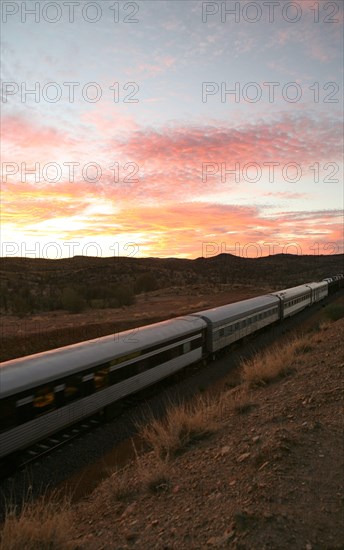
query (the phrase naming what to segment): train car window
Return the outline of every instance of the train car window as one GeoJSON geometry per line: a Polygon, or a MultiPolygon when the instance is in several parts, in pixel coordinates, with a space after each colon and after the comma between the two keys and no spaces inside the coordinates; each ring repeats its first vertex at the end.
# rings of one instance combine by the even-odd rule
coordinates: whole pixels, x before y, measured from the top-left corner
{"type": "Polygon", "coordinates": [[[191,342],[191,349],[194,350],[201,347],[202,345],[202,339],[201,337],[196,339],[191,342]]]}
{"type": "Polygon", "coordinates": [[[224,335],[224,329],[220,329],[219,334],[219,335],[221,339],[224,335]]]}
{"type": "Polygon", "coordinates": [[[34,418],[33,399],[34,399],[33,395],[29,395],[20,399],[16,401],[16,416],[17,424],[21,424],[29,421],[34,418]]]}
{"type": "Polygon", "coordinates": [[[131,360],[129,359],[133,359],[141,355],[142,353],[143,352],[139,350],[130,354],[120,357],[114,359],[109,362],[109,366],[113,366],[131,360]]]}
{"type": "Polygon", "coordinates": [[[94,383],[95,391],[98,391],[107,387],[108,387],[109,383],[109,368],[107,367],[102,367],[104,368],[97,369],[94,373],[94,383]]]}
{"type": "Polygon", "coordinates": [[[149,359],[145,359],[135,363],[136,368],[135,370],[135,374],[139,374],[144,372],[150,368],[150,366],[149,359]]]}
{"type": "Polygon", "coordinates": [[[16,425],[16,412],[15,399],[12,397],[11,397],[0,400],[0,432],[10,428],[16,425]]]}
{"type": "Polygon", "coordinates": [[[65,380],[65,384],[64,395],[66,402],[69,402],[75,399],[82,397],[82,376],[80,375],[76,375],[71,377],[70,377],[65,380]]]}
{"type": "Polygon", "coordinates": [[[87,396],[92,394],[93,393],[95,388],[94,385],[94,375],[95,374],[91,373],[82,377],[82,392],[83,396],[87,396]]]}
{"type": "Polygon", "coordinates": [[[125,369],[123,368],[118,368],[118,369],[111,371],[110,372],[110,382],[111,384],[115,384],[121,382],[126,378],[125,369]]]}
{"type": "Polygon", "coordinates": [[[185,354],[191,351],[191,342],[187,342],[183,344],[183,353],[185,354]]]}
{"type": "Polygon", "coordinates": [[[177,345],[167,350],[163,351],[145,359],[139,360],[132,364],[113,370],[109,371],[109,380],[111,385],[119,383],[127,379],[178,357],[192,350],[199,348],[202,344],[202,338],[200,337],[181,345],[177,345]]]}
{"type": "Polygon", "coordinates": [[[138,364],[136,363],[123,367],[124,373],[124,379],[127,379],[132,377],[138,374],[139,372],[138,364]]]}
{"type": "Polygon", "coordinates": [[[36,389],[34,395],[33,403],[33,407],[35,412],[35,415],[39,415],[51,411],[55,406],[55,397],[53,387],[48,385],[36,389]]]}
{"type": "Polygon", "coordinates": [[[182,355],[183,351],[183,346],[178,346],[169,350],[169,360],[171,360],[175,359],[181,355],[182,355]]]}
{"type": "Polygon", "coordinates": [[[65,405],[65,384],[60,384],[54,387],[55,401],[57,407],[60,407],[65,405]]]}
{"type": "Polygon", "coordinates": [[[153,368],[157,366],[161,363],[161,359],[160,354],[156,354],[151,357],[145,360],[146,366],[146,370],[153,368]]]}

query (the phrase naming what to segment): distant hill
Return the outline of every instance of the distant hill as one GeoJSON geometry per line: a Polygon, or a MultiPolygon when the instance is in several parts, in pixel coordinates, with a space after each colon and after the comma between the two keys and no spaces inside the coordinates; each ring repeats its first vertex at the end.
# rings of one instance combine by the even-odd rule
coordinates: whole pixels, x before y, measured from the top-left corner
{"type": "Polygon", "coordinates": [[[14,308],[35,311],[65,308],[63,300],[72,301],[75,307],[80,307],[82,301],[93,307],[92,301],[103,301],[100,307],[114,307],[132,302],[134,295],[140,292],[173,286],[187,286],[193,284],[219,284],[271,285],[278,289],[321,279],[343,271],[344,255],[309,255],[305,256],[286,254],[281,254],[258,258],[244,258],[228,254],[221,254],[208,258],[201,257],[193,260],[173,258],[136,258],[120,257],[102,258],[78,256],[72,258],[55,260],[27,258],[2,258],[0,271],[1,297],[0,308],[10,313],[14,308]]]}

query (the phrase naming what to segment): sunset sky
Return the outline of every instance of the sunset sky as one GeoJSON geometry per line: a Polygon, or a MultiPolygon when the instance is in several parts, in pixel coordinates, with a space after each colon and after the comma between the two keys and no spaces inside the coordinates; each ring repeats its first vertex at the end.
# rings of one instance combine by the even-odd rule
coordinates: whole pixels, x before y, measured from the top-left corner
{"type": "Polygon", "coordinates": [[[222,252],[254,257],[271,253],[333,254],[343,252],[343,113],[343,1],[327,2],[323,0],[214,2],[168,0],[126,2],[122,1],[76,2],[2,2],[2,126],[2,186],[2,255],[53,258],[77,255],[188,257],[210,256],[222,252]]]}

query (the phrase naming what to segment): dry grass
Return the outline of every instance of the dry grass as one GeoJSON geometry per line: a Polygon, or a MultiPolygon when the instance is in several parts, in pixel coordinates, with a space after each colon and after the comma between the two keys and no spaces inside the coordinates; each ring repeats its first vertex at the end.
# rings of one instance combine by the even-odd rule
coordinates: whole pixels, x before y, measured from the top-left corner
{"type": "Polygon", "coordinates": [[[333,323],[334,322],[330,320],[326,320],[322,322],[321,322],[319,326],[319,330],[321,331],[325,331],[329,329],[333,323]]]}
{"type": "Polygon", "coordinates": [[[244,414],[249,412],[256,406],[253,402],[251,398],[251,394],[247,385],[243,385],[239,390],[232,395],[231,404],[232,411],[238,414],[244,414]]]}
{"type": "Polygon", "coordinates": [[[170,481],[169,466],[167,461],[159,459],[148,462],[150,463],[145,463],[140,458],[137,463],[138,468],[139,472],[139,476],[143,487],[150,493],[156,493],[165,492],[169,490],[170,486],[170,481]]]}
{"type": "Polygon", "coordinates": [[[310,342],[310,337],[302,336],[281,347],[273,347],[264,353],[257,355],[243,363],[242,368],[242,381],[250,386],[268,383],[280,377],[288,374],[293,370],[295,362],[299,357],[312,349],[310,342]]]}
{"type": "Polygon", "coordinates": [[[139,426],[140,431],[143,438],[153,450],[156,456],[164,459],[172,457],[177,455],[186,449],[192,443],[208,436],[218,429],[218,423],[215,419],[215,409],[214,404],[201,398],[200,398],[189,404],[182,404],[178,406],[170,406],[167,411],[165,416],[162,420],[154,419],[146,426],[139,426]]]}
{"type": "Polygon", "coordinates": [[[72,524],[72,518],[69,500],[58,501],[53,498],[44,497],[35,503],[28,503],[24,505],[20,514],[16,515],[13,509],[8,511],[4,523],[0,532],[0,550],[61,550],[70,549],[68,542],[70,536],[72,524]]]}
{"type": "Polygon", "coordinates": [[[338,320],[344,317],[344,302],[340,300],[340,302],[328,305],[325,309],[324,312],[328,319],[333,322],[338,320]]]}
{"type": "Polygon", "coordinates": [[[106,496],[110,498],[110,500],[115,501],[124,501],[129,500],[132,495],[136,492],[137,488],[137,480],[133,478],[130,469],[130,463],[128,466],[122,469],[117,469],[113,471],[109,478],[104,481],[104,484],[102,484],[102,488],[106,490],[106,496]]]}
{"type": "Polygon", "coordinates": [[[221,392],[220,394],[212,396],[212,400],[209,404],[208,408],[211,414],[211,417],[220,425],[227,421],[228,417],[233,413],[243,413],[248,412],[255,407],[255,403],[252,402],[252,393],[247,384],[240,384],[229,390],[221,392]]]}

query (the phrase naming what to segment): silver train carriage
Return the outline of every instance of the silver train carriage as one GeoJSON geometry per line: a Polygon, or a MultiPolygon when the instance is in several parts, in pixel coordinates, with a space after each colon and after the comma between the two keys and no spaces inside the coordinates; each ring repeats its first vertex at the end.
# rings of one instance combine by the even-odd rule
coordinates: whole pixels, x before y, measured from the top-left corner
{"type": "Polygon", "coordinates": [[[206,322],[199,317],[185,316],[73,345],[5,362],[0,365],[0,458],[10,454],[99,411],[114,402],[171,375],[184,367],[202,359],[206,322]]]}
{"type": "Polygon", "coordinates": [[[193,314],[196,317],[200,317],[206,321],[208,326],[206,343],[208,352],[212,354],[238,340],[279,320],[279,314],[280,302],[277,297],[266,295],[218,307],[193,314]]]}
{"type": "Polygon", "coordinates": [[[271,295],[277,297],[281,303],[280,320],[293,315],[316,302],[324,298],[328,295],[328,284],[324,281],[317,283],[310,283],[271,293],[271,295]]]}

